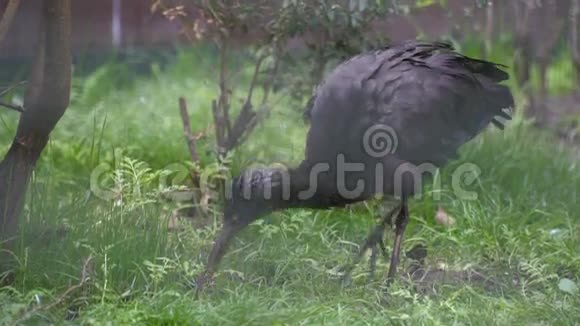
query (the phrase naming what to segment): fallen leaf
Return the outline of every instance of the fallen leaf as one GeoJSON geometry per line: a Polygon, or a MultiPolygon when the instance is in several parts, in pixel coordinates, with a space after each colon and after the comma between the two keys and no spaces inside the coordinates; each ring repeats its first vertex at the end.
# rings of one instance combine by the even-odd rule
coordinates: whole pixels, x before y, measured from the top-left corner
{"type": "Polygon", "coordinates": [[[448,269],[448,265],[446,263],[442,262],[437,262],[436,267],[437,270],[446,270],[448,269]]]}
{"type": "Polygon", "coordinates": [[[455,219],[450,215],[440,206],[439,207],[435,215],[435,219],[436,223],[449,227],[453,226],[455,223],[455,219]]]}
{"type": "Polygon", "coordinates": [[[559,283],[558,286],[561,291],[571,294],[575,294],[578,290],[578,287],[575,282],[567,278],[562,278],[559,283]]]}
{"type": "Polygon", "coordinates": [[[172,211],[169,217],[168,224],[168,230],[171,231],[181,230],[183,228],[181,225],[181,223],[179,223],[177,214],[175,210],[173,211],[172,211]]]}
{"type": "Polygon", "coordinates": [[[209,214],[210,210],[210,202],[213,198],[214,197],[211,192],[204,192],[200,201],[200,206],[202,210],[204,213],[209,214]]]}

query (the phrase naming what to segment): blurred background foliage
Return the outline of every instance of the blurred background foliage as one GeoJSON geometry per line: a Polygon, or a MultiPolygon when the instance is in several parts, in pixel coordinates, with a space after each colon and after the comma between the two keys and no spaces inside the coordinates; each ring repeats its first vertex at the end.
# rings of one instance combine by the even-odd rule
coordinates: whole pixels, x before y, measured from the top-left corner
{"type": "MultiPolygon", "coordinates": [[[[32,316],[32,321],[60,323],[66,316],[92,325],[108,319],[120,324],[140,323],[151,324],[265,323],[270,324],[383,322],[429,324],[474,323],[520,324],[535,322],[574,324],[580,315],[580,298],[574,288],[580,274],[578,211],[578,130],[580,121],[579,0],[550,1],[320,0],[251,1],[189,0],[121,1],[122,42],[112,42],[110,30],[95,32],[100,7],[112,17],[104,23],[112,29],[116,0],[76,4],[77,45],[90,38],[105,38],[97,47],[76,49],[71,106],[57,127],[35,173],[23,217],[22,238],[17,255],[20,267],[15,285],[0,292],[0,323],[12,321],[31,308],[53,300],[78,280],[84,258],[94,255],[91,286],[52,309],[32,316]],[[426,243],[429,249],[429,264],[454,271],[483,266],[498,284],[490,288],[467,280],[458,285],[428,284],[437,289],[425,296],[406,286],[397,287],[386,304],[380,288],[364,286],[364,265],[355,274],[356,288],[339,289],[335,267],[346,262],[374,223],[377,203],[372,202],[330,212],[289,211],[266,217],[241,236],[220,277],[225,287],[203,301],[194,301],[188,282],[200,271],[219,222],[219,197],[213,189],[199,189],[204,174],[219,179],[253,163],[293,165],[301,160],[307,128],[302,115],[314,88],[335,65],[355,54],[415,37],[451,41],[462,53],[506,64],[513,78],[507,82],[517,96],[516,121],[503,133],[492,130],[463,148],[461,159],[440,172],[443,180],[453,168],[465,162],[476,162],[484,173],[472,188],[479,196],[477,201],[457,201],[445,181],[441,190],[427,184],[427,191],[441,194],[442,200],[426,198],[414,205],[407,244],[426,243]],[[184,137],[178,104],[179,97],[186,99],[193,132],[200,135],[197,143],[198,162],[192,162],[184,137]],[[437,224],[432,215],[440,204],[456,218],[459,224],[449,229],[437,224]],[[223,120],[226,111],[231,124],[245,126],[240,134],[216,127],[215,118],[223,120]],[[194,190],[196,199],[174,200],[178,194],[194,190]],[[191,206],[200,215],[191,218],[191,206]]],[[[23,80],[29,58],[21,38],[33,44],[23,27],[16,27],[0,53],[0,88],[23,80]]],[[[4,153],[12,140],[19,115],[3,109],[0,113],[0,150],[4,153]]],[[[34,1],[25,1],[17,25],[34,21],[34,1]]],[[[21,105],[23,91],[17,87],[3,94],[2,101],[21,105]]]]}

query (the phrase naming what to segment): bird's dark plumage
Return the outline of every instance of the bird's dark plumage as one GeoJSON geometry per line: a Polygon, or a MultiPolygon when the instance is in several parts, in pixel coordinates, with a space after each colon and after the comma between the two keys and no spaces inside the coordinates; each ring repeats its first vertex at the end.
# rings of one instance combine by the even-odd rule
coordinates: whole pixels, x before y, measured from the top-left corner
{"type": "Polygon", "coordinates": [[[391,47],[357,56],[339,65],[317,90],[306,113],[311,126],[307,147],[307,160],[328,160],[327,154],[318,155],[320,148],[327,145],[343,152],[351,148],[338,143],[336,139],[360,139],[366,129],[374,124],[381,123],[392,127],[398,136],[400,153],[394,153],[402,159],[417,163],[424,161],[434,161],[444,165],[446,158],[453,156],[458,147],[477,135],[491,122],[504,127],[498,118],[511,118],[502,110],[513,107],[513,98],[509,89],[497,83],[507,79],[508,75],[493,63],[469,58],[455,52],[449,44],[411,41],[399,46],[391,47]]]}
{"type": "MultiPolygon", "coordinates": [[[[477,135],[491,123],[503,129],[502,119],[511,119],[504,109],[513,108],[514,102],[510,90],[499,83],[510,77],[497,64],[467,57],[458,53],[448,43],[411,41],[395,46],[391,46],[356,56],[338,66],[317,89],[307,105],[305,116],[310,123],[304,161],[297,167],[284,172],[279,169],[264,169],[249,171],[234,180],[232,187],[232,196],[225,208],[224,229],[218,238],[208,264],[208,270],[212,271],[218,263],[232,234],[266,213],[290,207],[324,208],[344,205],[368,199],[378,191],[393,196],[396,192],[393,172],[402,164],[420,165],[427,162],[439,167],[455,157],[459,147],[477,135]],[[367,133],[377,126],[387,127],[390,139],[383,139],[382,146],[390,142],[391,150],[385,153],[369,153],[367,133]],[[364,169],[341,176],[340,170],[344,163],[363,163],[364,169]],[[346,196],[340,189],[355,189],[359,179],[365,182],[364,190],[358,194],[346,196]],[[308,189],[316,181],[316,190],[308,196],[300,196],[301,192],[308,189]],[[386,168],[379,177],[374,166],[379,163],[386,168]],[[263,193],[267,184],[272,189],[270,198],[264,198],[263,193]],[[312,173],[322,165],[328,166],[325,173],[312,173]],[[243,189],[251,195],[249,199],[242,198],[243,189]]],[[[402,191],[401,218],[397,225],[399,243],[406,224],[406,199],[415,192],[407,185],[414,181],[403,178],[402,191]]]]}

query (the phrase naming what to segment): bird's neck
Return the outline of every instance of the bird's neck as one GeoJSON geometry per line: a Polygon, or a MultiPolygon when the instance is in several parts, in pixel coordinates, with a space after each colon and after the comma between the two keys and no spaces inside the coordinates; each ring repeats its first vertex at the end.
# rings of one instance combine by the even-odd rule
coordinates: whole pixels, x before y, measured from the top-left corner
{"type": "Polygon", "coordinates": [[[332,206],[330,198],[332,198],[332,193],[328,190],[326,185],[318,179],[316,174],[312,174],[310,169],[306,164],[302,164],[297,167],[289,170],[289,183],[287,187],[287,196],[281,202],[277,203],[277,209],[296,208],[305,208],[324,209],[332,206]]]}
{"type": "Polygon", "coordinates": [[[316,174],[312,179],[310,170],[304,162],[297,167],[288,169],[276,168],[261,169],[257,171],[253,171],[254,175],[245,175],[246,185],[249,181],[252,191],[252,195],[257,197],[250,201],[256,203],[258,209],[271,212],[291,208],[327,208],[332,206],[328,199],[332,197],[316,179],[316,174]]]}

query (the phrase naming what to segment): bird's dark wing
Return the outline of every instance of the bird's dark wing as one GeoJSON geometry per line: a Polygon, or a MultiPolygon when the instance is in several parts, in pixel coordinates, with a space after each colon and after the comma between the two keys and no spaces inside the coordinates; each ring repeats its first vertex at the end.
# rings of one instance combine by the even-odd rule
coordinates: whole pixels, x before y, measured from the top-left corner
{"type": "Polygon", "coordinates": [[[500,118],[511,118],[502,109],[513,107],[513,97],[508,88],[498,83],[508,78],[508,74],[501,70],[499,65],[490,62],[469,58],[455,52],[447,43],[413,41],[359,55],[338,66],[319,87],[309,106],[308,116],[314,119],[309,136],[311,147],[310,155],[324,157],[317,151],[334,147],[334,151],[351,150],[353,141],[359,141],[365,129],[380,123],[387,125],[395,130],[398,143],[397,155],[402,159],[416,163],[429,162],[441,165],[454,155],[460,146],[474,137],[491,123],[503,128],[500,118]]]}
{"type": "Polygon", "coordinates": [[[476,136],[491,123],[503,129],[502,119],[512,119],[504,110],[513,108],[514,102],[509,88],[498,83],[509,77],[498,65],[490,62],[469,58],[453,51],[452,47],[435,44],[433,46],[423,45],[407,51],[396,60],[388,59],[394,57],[390,53],[379,58],[378,68],[366,79],[362,81],[362,88],[367,89],[382,100],[381,105],[377,106],[376,114],[384,124],[391,124],[398,134],[400,158],[416,163],[431,162],[439,166],[454,156],[459,147],[476,136]],[[392,112],[392,114],[380,114],[385,112],[392,112]]]}

